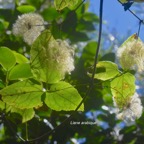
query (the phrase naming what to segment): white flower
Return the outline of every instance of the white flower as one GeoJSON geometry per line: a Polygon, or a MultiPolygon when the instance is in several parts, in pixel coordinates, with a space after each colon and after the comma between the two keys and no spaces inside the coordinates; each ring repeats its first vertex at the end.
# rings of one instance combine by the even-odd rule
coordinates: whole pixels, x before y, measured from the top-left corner
{"type": "Polygon", "coordinates": [[[133,68],[134,65],[136,65],[138,69],[138,71],[143,71],[144,69],[144,46],[143,42],[139,39],[138,38],[134,38],[131,40],[127,41],[118,49],[117,54],[118,58],[123,69],[129,69],[133,68]]]}
{"type": "Polygon", "coordinates": [[[128,103],[126,107],[125,106],[121,112],[117,114],[117,118],[120,119],[122,119],[126,121],[135,121],[135,119],[137,119],[141,117],[143,109],[143,106],[142,106],[140,98],[139,98],[137,93],[135,93],[131,98],[129,103],[128,103]]]}
{"type": "Polygon", "coordinates": [[[63,41],[59,39],[51,41],[50,41],[48,45],[48,51],[50,59],[49,59],[54,66],[55,64],[56,69],[59,70],[59,71],[64,78],[64,76],[67,72],[68,73],[70,74],[72,70],[73,71],[75,67],[74,66],[74,57],[73,59],[74,53],[74,48],[69,45],[67,41],[63,41]]]}
{"type": "Polygon", "coordinates": [[[23,37],[24,41],[30,45],[31,45],[44,29],[44,21],[42,17],[38,14],[34,13],[27,13],[29,14],[24,14],[18,17],[17,21],[16,22],[13,26],[13,27],[12,31],[15,36],[19,36],[23,37]]]}

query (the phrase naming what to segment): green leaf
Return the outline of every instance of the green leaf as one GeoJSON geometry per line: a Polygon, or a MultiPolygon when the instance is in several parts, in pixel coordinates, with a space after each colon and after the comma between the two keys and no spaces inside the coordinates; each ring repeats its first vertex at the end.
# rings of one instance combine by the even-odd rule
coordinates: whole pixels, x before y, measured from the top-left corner
{"type": "Polygon", "coordinates": [[[9,48],[5,47],[0,47],[0,63],[3,67],[4,69],[8,71],[9,70],[16,64],[16,59],[13,53],[9,48]]]}
{"type": "Polygon", "coordinates": [[[100,61],[110,61],[115,62],[116,55],[114,54],[116,53],[111,52],[110,52],[106,54],[101,57],[100,61]]]}
{"type": "Polygon", "coordinates": [[[12,107],[11,110],[12,113],[19,113],[22,117],[22,123],[24,123],[30,120],[34,117],[35,112],[32,108],[30,109],[20,109],[12,107]]]}
{"type": "MultiPolygon", "coordinates": [[[[43,4],[44,4],[45,0],[26,0],[26,2],[27,4],[35,6],[37,9],[38,11],[40,9],[43,4]]],[[[19,0],[18,1],[19,3],[19,0]]]]}
{"type": "MultiPolygon", "coordinates": [[[[82,99],[78,92],[73,86],[68,83],[64,82],[60,82],[56,84],[54,84],[50,87],[50,91],[46,93],[46,95],[45,102],[47,106],[54,110],[58,111],[65,110],[63,111],[68,111],[75,110],[76,108],[82,100],[82,99]]],[[[84,106],[83,103],[79,109],[79,111],[83,111],[84,110],[84,106]]]]}
{"type": "Polygon", "coordinates": [[[119,108],[121,108],[125,107],[128,103],[129,99],[134,95],[135,91],[135,78],[132,74],[128,73],[125,73],[118,77],[113,80],[112,79],[111,86],[111,91],[115,101],[119,108]]]}
{"type": "Polygon", "coordinates": [[[5,109],[5,103],[4,102],[0,100],[0,109],[3,110],[5,109]]]}
{"type": "Polygon", "coordinates": [[[65,0],[54,0],[54,4],[56,8],[56,10],[61,10],[68,6],[68,2],[65,0]]]}
{"type": "Polygon", "coordinates": [[[23,81],[21,81],[8,86],[1,90],[0,91],[1,97],[2,95],[2,100],[7,104],[11,106],[13,106],[20,109],[27,109],[35,107],[40,106],[42,105],[41,96],[43,94],[41,85],[36,84],[31,81],[27,80],[23,81]]]}
{"type": "Polygon", "coordinates": [[[16,59],[16,62],[21,64],[22,63],[28,63],[29,61],[26,57],[21,54],[16,52],[17,51],[13,51],[14,54],[16,59]]]}
{"type": "Polygon", "coordinates": [[[33,44],[30,52],[31,56],[31,67],[33,75],[39,80],[44,82],[51,83],[55,83],[63,79],[63,77],[60,72],[59,69],[58,71],[55,65],[55,62],[52,61],[51,54],[50,52],[48,43],[53,40],[54,40],[50,32],[46,30],[41,34],[33,44]]]}
{"type": "Polygon", "coordinates": [[[83,14],[83,19],[86,21],[95,22],[99,22],[99,19],[97,15],[93,13],[92,13],[87,12],[83,14]]]}
{"type": "Polygon", "coordinates": [[[29,78],[33,76],[31,72],[30,65],[27,63],[24,63],[16,65],[10,72],[9,75],[9,80],[11,80],[24,79],[29,78]]]}
{"type": "Polygon", "coordinates": [[[78,0],[54,0],[54,4],[56,8],[56,10],[61,10],[65,8],[66,7],[71,7],[75,6],[78,2],[78,0]]]}
{"type": "Polygon", "coordinates": [[[95,28],[92,22],[86,21],[82,19],[81,19],[78,24],[76,30],[79,31],[89,31],[87,32],[95,31],[95,28]]]}
{"type": "Polygon", "coordinates": [[[103,89],[101,91],[104,102],[107,106],[107,103],[110,107],[110,105],[113,106],[112,93],[111,92],[110,85],[110,81],[107,81],[103,83],[102,84],[103,89]]]}
{"type": "Polygon", "coordinates": [[[4,88],[5,86],[5,85],[1,79],[0,80],[0,88],[4,88]]]}
{"type": "Polygon", "coordinates": [[[82,55],[82,59],[84,60],[86,64],[92,65],[94,60],[95,52],[96,47],[97,49],[97,42],[92,41],[90,42],[84,47],[82,55]]]}
{"type": "Polygon", "coordinates": [[[9,24],[10,23],[4,20],[0,19],[1,20],[0,23],[0,31],[3,32],[8,28],[9,24]]]}
{"type": "Polygon", "coordinates": [[[84,57],[88,52],[88,55],[92,55],[90,54],[94,55],[95,54],[95,50],[97,46],[97,42],[93,41],[89,42],[84,48],[84,52],[83,50],[84,55],[85,53],[84,57]]]}
{"type": "Polygon", "coordinates": [[[59,15],[59,14],[56,10],[55,8],[51,7],[47,9],[45,9],[43,10],[42,15],[46,21],[52,21],[56,19],[59,15]]]}
{"type": "Polygon", "coordinates": [[[97,68],[99,69],[103,69],[103,71],[95,74],[94,78],[102,80],[104,80],[104,81],[115,77],[115,76],[119,74],[118,66],[114,63],[109,61],[101,61],[97,64],[97,68]]]}
{"type": "Polygon", "coordinates": [[[36,10],[34,6],[28,5],[20,5],[22,6],[18,6],[17,9],[19,12],[24,13],[34,12],[36,10]]]}

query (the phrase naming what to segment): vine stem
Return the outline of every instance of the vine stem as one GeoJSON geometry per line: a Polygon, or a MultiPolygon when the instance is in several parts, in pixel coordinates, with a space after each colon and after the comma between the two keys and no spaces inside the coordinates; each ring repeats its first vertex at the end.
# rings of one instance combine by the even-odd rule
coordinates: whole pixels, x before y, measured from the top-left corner
{"type": "Polygon", "coordinates": [[[13,128],[5,116],[5,115],[4,113],[4,118],[3,118],[6,123],[14,135],[20,140],[25,143],[26,142],[25,139],[24,139],[19,135],[16,133],[15,135],[15,132],[13,128]]]}
{"type": "Polygon", "coordinates": [[[26,121],[26,141],[28,141],[28,125],[26,121]]]}
{"type": "Polygon", "coordinates": [[[96,67],[98,60],[98,56],[100,48],[101,41],[102,31],[102,26],[103,12],[103,0],[100,0],[100,8],[99,12],[100,10],[99,14],[100,22],[99,26],[99,30],[98,43],[95,56],[94,64],[94,68],[91,79],[92,79],[92,86],[94,83],[94,76],[96,72],[96,67]]]}
{"type": "Polygon", "coordinates": [[[100,20],[99,27],[98,44],[97,45],[94,61],[94,68],[92,74],[91,81],[89,85],[89,88],[86,94],[83,98],[82,100],[75,110],[75,112],[79,109],[82,104],[90,93],[94,85],[94,76],[96,72],[96,66],[98,61],[98,57],[100,48],[101,41],[102,31],[102,27],[103,13],[103,0],[100,0],[100,4],[99,15],[100,20]]]}
{"type": "Polygon", "coordinates": [[[9,80],[8,81],[9,71],[6,71],[6,86],[8,86],[9,80]]]}

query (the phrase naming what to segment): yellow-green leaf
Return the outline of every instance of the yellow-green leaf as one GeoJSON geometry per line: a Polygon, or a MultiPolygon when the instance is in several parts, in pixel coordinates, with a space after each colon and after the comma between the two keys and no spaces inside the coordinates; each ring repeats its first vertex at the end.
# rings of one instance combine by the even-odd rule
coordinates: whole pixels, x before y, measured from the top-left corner
{"type": "Polygon", "coordinates": [[[111,91],[114,99],[118,107],[121,108],[125,107],[128,103],[130,98],[134,95],[135,91],[135,78],[132,74],[128,73],[124,73],[126,74],[122,74],[121,76],[117,77],[113,80],[111,82],[111,91]]]}
{"type": "Polygon", "coordinates": [[[60,74],[62,73],[57,69],[55,62],[53,62],[52,54],[51,54],[49,49],[52,48],[48,46],[49,42],[54,40],[54,39],[51,34],[50,31],[46,30],[41,34],[33,44],[30,52],[31,56],[31,69],[33,74],[35,78],[41,81],[48,83],[55,83],[60,81],[64,77],[60,74]]]}
{"type": "Polygon", "coordinates": [[[24,81],[17,82],[4,88],[5,89],[0,90],[0,95],[2,96],[2,100],[7,104],[11,106],[14,106],[16,108],[23,109],[27,109],[37,107],[42,105],[41,96],[43,94],[41,85],[31,82],[33,81],[26,80],[24,81]]]}
{"type": "Polygon", "coordinates": [[[4,102],[0,100],[0,109],[3,110],[5,109],[5,103],[4,102]]]}
{"type": "Polygon", "coordinates": [[[66,7],[71,7],[75,6],[78,2],[78,0],[54,0],[54,4],[56,8],[56,10],[61,10],[65,8],[66,7]]]}
{"type": "Polygon", "coordinates": [[[28,63],[29,61],[25,56],[21,54],[16,52],[17,51],[13,51],[14,54],[16,59],[16,62],[21,64],[22,63],[28,63]]]}
{"type": "Polygon", "coordinates": [[[94,78],[102,80],[107,80],[113,78],[119,74],[118,66],[114,63],[109,61],[101,61],[97,64],[97,68],[99,69],[103,69],[102,72],[99,72],[95,74],[94,78]]]}
{"type": "Polygon", "coordinates": [[[14,67],[10,72],[9,75],[9,79],[11,80],[24,79],[29,78],[33,76],[31,72],[30,65],[31,64],[25,63],[21,63],[23,64],[19,64],[14,67]]]}
{"type": "Polygon", "coordinates": [[[0,63],[3,67],[4,69],[8,71],[9,70],[16,64],[16,59],[13,53],[9,48],[5,47],[0,47],[0,63]]]}
{"type": "Polygon", "coordinates": [[[18,6],[17,9],[19,12],[24,13],[34,12],[36,10],[34,6],[28,5],[20,5],[22,6],[18,6]]]}
{"type": "Polygon", "coordinates": [[[30,109],[20,109],[13,107],[11,109],[12,114],[13,113],[19,113],[22,117],[22,123],[24,123],[30,120],[34,117],[35,112],[32,108],[30,109]]]}
{"type": "MultiPolygon", "coordinates": [[[[60,82],[56,84],[54,84],[50,87],[50,91],[46,93],[46,95],[45,102],[47,106],[54,110],[58,111],[65,110],[63,111],[68,111],[75,110],[79,104],[82,100],[81,96],[80,95],[76,89],[71,85],[68,83],[64,82],[60,82]]],[[[79,109],[79,111],[83,111],[84,109],[84,105],[83,103],[79,109]]]]}

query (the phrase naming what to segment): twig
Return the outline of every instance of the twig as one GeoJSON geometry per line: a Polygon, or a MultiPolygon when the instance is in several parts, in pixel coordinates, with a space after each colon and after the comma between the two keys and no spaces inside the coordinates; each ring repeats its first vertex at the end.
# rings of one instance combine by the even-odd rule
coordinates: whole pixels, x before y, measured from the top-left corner
{"type": "Polygon", "coordinates": [[[5,113],[2,114],[3,116],[2,115],[3,119],[6,123],[14,135],[23,142],[26,142],[23,138],[16,133],[11,125],[7,119],[6,120],[5,113]]]}
{"type": "Polygon", "coordinates": [[[100,16],[99,14],[100,21],[99,30],[98,43],[97,47],[96,52],[94,63],[94,69],[92,75],[92,86],[94,82],[94,76],[96,72],[96,67],[98,60],[98,56],[100,48],[101,39],[102,31],[102,23],[103,9],[103,0],[100,0],[100,16]]]}
{"type": "MultiPolygon", "coordinates": [[[[144,25],[144,21],[139,17],[131,10],[128,8],[127,10],[136,18],[139,20],[139,26],[137,35],[139,36],[141,26],[142,22],[144,25]]],[[[118,1],[119,3],[123,5],[123,3],[119,0],[118,1]]]]}

